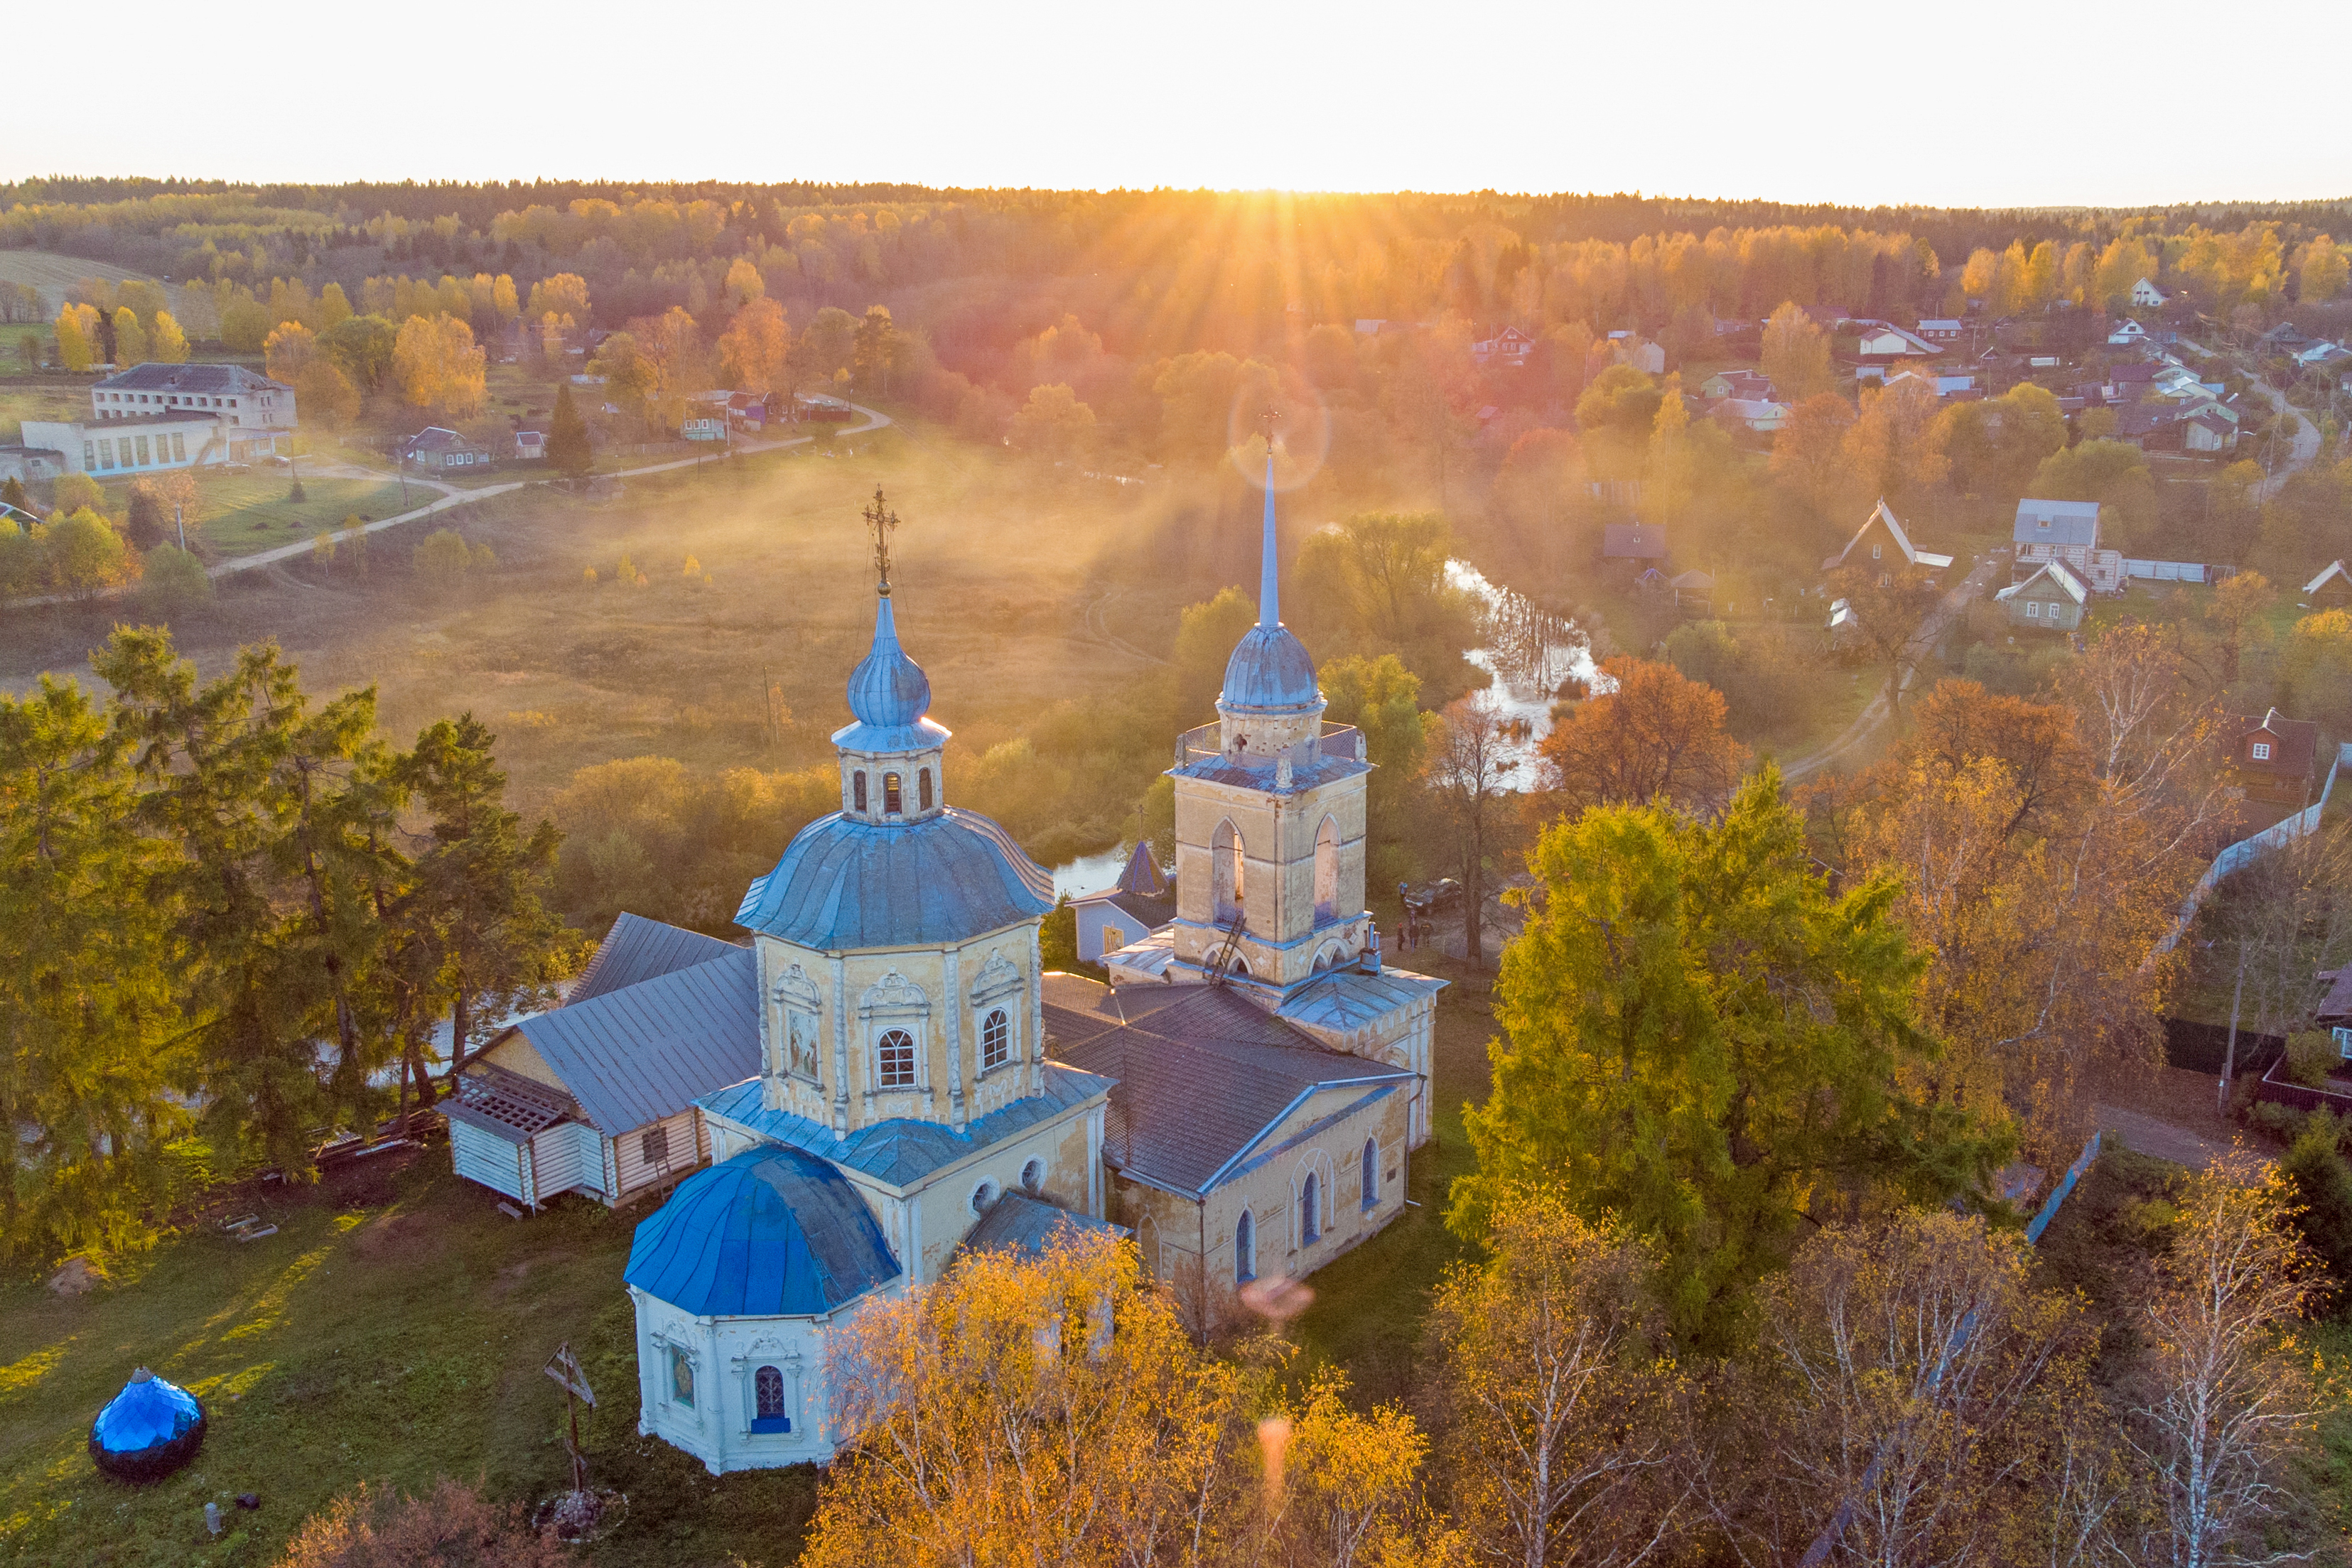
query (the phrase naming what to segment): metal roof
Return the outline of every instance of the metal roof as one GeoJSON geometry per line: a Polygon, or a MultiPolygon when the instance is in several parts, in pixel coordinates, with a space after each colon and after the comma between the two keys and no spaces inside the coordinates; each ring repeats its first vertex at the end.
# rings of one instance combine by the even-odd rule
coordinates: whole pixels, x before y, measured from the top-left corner
{"type": "Polygon", "coordinates": [[[1380,1018],[1445,988],[1448,981],[1384,966],[1377,974],[1352,968],[1330,970],[1309,980],[1285,999],[1276,1012],[1285,1020],[1337,1031],[1351,1031],[1370,1025],[1380,1018]]]}
{"type": "Polygon", "coordinates": [[[2018,502],[2013,527],[2013,543],[2044,542],[2091,547],[2096,546],[2100,504],[2093,501],[2059,500],[2027,497],[2018,502]]]}
{"type": "Polygon", "coordinates": [[[2086,602],[2087,591],[2083,582],[2062,562],[2052,560],[2044,563],[2031,576],[1994,594],[1996,602],[2005,602],[2046,577],[2075,604],[2086,602]]]}
{"type": "Polygon", "coordinates": [[[215,393],[239,393],[261,391],[292,392],[294,388],[240,366],[228,364],[147,362],[106,377],[93,384],[97,391],[158,391],[215,393]]]}
{"type": "Polygon", "coordinates": [[[574,1004],[740,950],[733,943],[625,912],[618,915],[585,969],[565,996],[567,1004],[574,1004]]]}
{"type": "Polygon", "coordinates": [[[970,1123],[961,1134],[944,1124],[898,1117],[854,1130],[845,1138],[836,1138],[830,1125],[763,1105],[761,1083],[756,1078],[708,1094],[699,1103],[706,1112],[773,1143],[788,1145],[900,1187],[1110,1091],[1108,1080],[1051,1061],[1045,1064],[1044,1094],[1017,1099],[1001,1109],[970,1123]]]}
{"type": "Polygon", "coordinates": [[[852,672],[847,687],[848,705],[860,725],[881,730],[912,728],[928,714],[932,694],[926,674],[901,648],[896,632],[892,605],[886,584],[877,601],[876,626],[871,650],[852,672]]]}
{"type": "Polygon", "coordinates": [[[561,1092],[490,1063],[477,1061],[458,1075],[455,1094],[439,1106],[446,1116],[511,1144],[522,1145],[537,1133],[577,1111],[561,1092]]]}
{"type": "Polygon", "coordinates": [[[1953,556],[1926,552],[1916,548],[1882,497],[1864,524],[1841,553],[1825,563],[1825,570],[1833,570],[1843,564],[1867,534],[1873,523],[1882,522],[1908,565],[1938,570],[1951,566],[1953,556]]]}
{"type": "Polygon", "coordinates": [[[935,816],[909,822],[862,823],[837,812],[811,823],[797,834],[773,870],[751,883],[735,917],[740,925],[823,952],[955,943],[1048,913],[1053,907],[1052,880],[994,821],[967,810],[950,807],[935,816]]]}
{"type": "Polygon", "coordinates": [[[761,1071],[756,958],[749,949],[730,947],[724,956],[523,1019],[515,1025],[578,1103],[586,1120],[610,1136],[682,1112],[699,1096],[761,1071]]]}
{"type": "Polygon", "coordinates": [[[1069,1210],[1020,1192],[1007,1191],[999,1196],[959,1244],[959,1252],[1009,1250],[1034,1256],[1044,1254],[1058,1234],[1065,1232],[1098,1232],[1124,1238],[1132,1233],[1126,1228],[1069,1210]]]}
{"type": "Polygon", "coordinates": [[[1414,1074],[1362,1058],[1323,1049],[1305,1034],[1222,986],[1132,987],[1118,991],[1073,975],[1049,974],[1043,980],[1048,1042],[1057,1060],[1116,1080],[1106,1121],[1106,1159],[1116,1167],[1177,1192],[1202,1193],[1312,1093],[1326,1088],[1377,1086],[1412,1081],[1414,1074]]]}
{"type": "Polygon", "coordinates": [[[823,1161],[787,1147],[751,1149],[689,1176],[661,1207],[636,1227],[625,1281],[695,1316],[806,1316],[826,1312],[898,1276],[900,1270],[869,1209],[844,1176],[823,1161]]]}

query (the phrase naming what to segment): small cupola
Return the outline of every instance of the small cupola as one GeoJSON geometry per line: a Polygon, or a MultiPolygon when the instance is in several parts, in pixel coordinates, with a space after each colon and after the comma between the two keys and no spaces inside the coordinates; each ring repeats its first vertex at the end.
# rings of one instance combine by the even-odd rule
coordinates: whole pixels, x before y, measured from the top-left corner
{"type": "Polygon", "coordinates": [[[878,582],[877,616],[872,648],[851,674],[845,695],[855,721],[831,737],[840,755],[843,815],[878,827],[936,817],[944,809],[943,747],[951,732],[927,716],[932,695],[925,671],[902,649],[898,637],[889,579],[888,537],[898,522],[878,488],[865,516],[875,538],[878,582]]]}

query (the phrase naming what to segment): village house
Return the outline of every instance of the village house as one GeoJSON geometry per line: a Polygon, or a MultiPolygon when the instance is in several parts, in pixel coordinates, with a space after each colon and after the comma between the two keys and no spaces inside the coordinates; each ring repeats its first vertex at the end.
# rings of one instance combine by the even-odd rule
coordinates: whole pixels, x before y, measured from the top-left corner
{"type": "Polygon", "coordinates": [[[1867,319],[1851,323],[1858,329],[1852,350],[1864,360],[1895,358],[1910,355],[1933,356],[1942,351],[1937,343],[1883,320],[1867,319]]]}
{"type": "Polygon", "coordinates": [[[2146,342],[2147,335],[2145,329],[2135,319],[2126,318],[2121,324],[2111,330],[2106,340],[2110,346],[2124,347],[2138,346],[2146,342]]]}
{"type": "Polygon", "coordinates": [[[1708,416],[1725,424],[1735,424],[1753,432],[1769,433],[1778,431],[1787,420],[1789,411],[1786,405],[1772,401],[1733,397],[1727,397],[1714,403],[1707,410],[1708,416]]]}
{"type": "Polygon", "coordinates": [[[1117,882],[1108,889],[1074,898],[1077,955],[1082,961],[1095,962],[1171,923],[1176,915],[1172,885],[1153,859],[1150,843],[1139,840],[1117,882]]]}
{"type": "Polygon", "coordinates": [[[241,367],[214,364],[148,363],[104,378],[90,388],[91,412],[87,421],[23,421],[21,465],[29,470],[51,466],[46,454],[55,454],[58,471],[100,475],[250,463],[289,453],[298,424],[294,389],[241,367]]]}
{"type": "Polygon", "coordinates": [[[1919,319],[1915,329],[1919,338],[1939,346],[1956,343],[1961,335],[1962,322],[1956,319],[1919,319]]]}
{"type": "Polygon", "coordinates": [[[427,427],[401,442],[394,454],[403,465],[415,465],[417,468],[437,471],[487,465],[494,462],[494,455],[487,446],[446,427],[427,427]]]}
{"type": "Polygon", "coordinates": [[[1950,567],[1954,557],[1917,549],[1882,497],[1859,529],[1841,552],[1822,561],[1823,572],[1866,562],[1878,564],[1882,582],[1889,579],[1895,564],[1937,572],[1950,567]]]}
{"type": "Polygon", "coordinates": [[[2315,721],[2288,719],[2272,706],[2260,719],[2242,716],[2231,720],[2233,779],[2250,800],[2298,810],[2309,804],[2315,789],[2319,726],[2315,721]]]}
{"type": "Polygon", "coordinates": [[[1471,343],[1470,351],[1475,361],[1482,366],[1498,363],[1502,366],[1518,368],[1528,363],[1537,345],[1534,339],[1515,327],[1506,326],[1492,336],[1471,343]]]}
{"type": "Polygon", "coordinates": [[[2021,499],[2012,524],[2012,583],[2021,585],[2045,564],[2055,562],[2066,565],[2073,580],[2095,592],[2108,594],[2123,592],[2127,570],[2120,551],[2099,547],[2099,503],[2028,498],[2021,499]]]}
{"type": "Polygon", "coordinates": [[[2130,292],[2130,301],[2136,307],[2145,308],[2159,308],[2168,303],[2171,297],[2148,277],[2143,277],[2136,281],[2130,292]]]}
{"type": "Polygon", "coordinates": [[[68,471],[64,452],[56,448],[11,444],[0,445],[0,480],[14,479],[26,484],[51,480],[68,471]]]}
{"type": "Polygon", "coordinates": [[[1649,562],[1664,560],[1667,555],[1666,533],[1663,528],[1636,521],[1629,523],[1612,523],[1604,525],[1601,554],[1604,560],[1625,560],[1649,562]]]}
{"type": "Polygon", "coordinates": [[[547,434],[537,430],[521,429],[514,432],[512,455],[520,461],[542,461],[546,455],[547,434]]]}
{"type": "Polygon", "coordinates": [[[2088,586],[2061,560],[2044,560],[2024,579],[1997,592],[1994,599],[2006,609],[2011,624],[2032,630],[2073,631],[2081,625],[2088,596],[2088,586]]]}
{"type": "Polygon", "coordinates": [[[2303,601],[2315,610],[2352,604],[2352,571],[2348,571],[2345,561],[2339,559],[2331,563],[2301,588],[2303,601]]]}
{"type": "Polygon", "coordinates": [[[1701,398],[1714,400],[1729,398],[1768,401],[1775,396],[1771,382],[1759,371],[1741,368],[1733,368],[1717,371],[1702,381],[1696,390],[1701,398]]]}
{"type": "Polygon", "coordinates": [[[2352,1061],[2352,964],[2336,970],[2320,972],[2315,978],[2330,987],[2316,1009],[2314,1019],[2315,1027],[2330,1030],[2341,1057],[2352,1061]]]}

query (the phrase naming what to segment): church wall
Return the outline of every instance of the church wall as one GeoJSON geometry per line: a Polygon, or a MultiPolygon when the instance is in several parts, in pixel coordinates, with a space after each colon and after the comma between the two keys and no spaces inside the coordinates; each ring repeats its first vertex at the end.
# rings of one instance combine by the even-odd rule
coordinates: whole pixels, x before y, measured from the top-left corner
{"type": "Polygon", "coordinates": [[[1210,1191],[1204,1202],[1119,1177],[1110,1218],[1135,1229],[1146,1272],[1173,1286],[1195,1331],[1214,1334],[1246,1326],[1250,1314],[1239,1302],[1234,1250],[1237,1222],[1246,1209],[1255,1228],[1255,1276],[1304,1278],[1381,1231],[1402,1212],[1406,1189],[1410,1085],[1397,1085],[1391,1092],[1358,1106],[1365,1089],[1335,1088],[1317,1094],[1286,1119],[1242,1169],[1210,1191]],[[1317,1239],[1305,1240],[1298,1228],[1306,1176],[1316,1174],[1324,1221],[1317,1239]],[[1370,1209],[1360,1204],[1361,1148],[1369,1137],[1379,1144],[1379,1195],[1370,1209]],[[1203,1325],[1200,1304],[1205,1296],[1208,1315],[1203,1325]],[[1327,1127],[1316,1125],[1345,1111],[1327,1127]]]}
{"type": "Polygon", "coordinates": [[[1430,1086],[1433,1071],[1433,1030],[1436,1004],[1433,995],[1383,1014],[1364,1027],[1349,1030],[1330,1030],[1304,1019],[1287,1019],[1294,1026],[1329,1049],[1363,1057],[1419,1074],[1410,1119],[1412,1147],[1426,1145],[1431,1135],[1430,1086]]]}
{"type": "Polygon", "coordinates": [[[1286,794],[1180,777],[1176,781],[1178,955],[1197,964],[1223,940],[1216,925],[1213,845],[1220,825],[1229,820],[1244,840],[1245,929],[1243,946],[1254,975],[1286,983],[1310,972],[1318,943],[1303,943],[1301,950],[1277,952],[1270,946],[1305,937],[1316,929],[1316,841],[1325,819],[1333,821],[1339,844],[1335,909],[1339,923],[1356,922],[1345,936],[1350,954],[1363,946],[1359,917],[1365,910],[1365,775],[1358,774],[1286,794]]]}

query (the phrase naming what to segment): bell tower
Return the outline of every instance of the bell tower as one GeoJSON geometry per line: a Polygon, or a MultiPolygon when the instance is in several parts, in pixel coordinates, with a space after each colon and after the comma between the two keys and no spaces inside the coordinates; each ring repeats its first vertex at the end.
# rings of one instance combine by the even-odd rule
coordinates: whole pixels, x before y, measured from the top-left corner
{"type": "Polygon", "coordinates": [[[1172,977],[1197,980],[1219,976],[1269,1006],[1324,971],[1357,960],[1371,941],[1364,898],[1367,763],[1360,731],[1324,722],[1325,703],[1308,652],[1279,619],[1279,569],[1272,459],[1269,454],[1263,526],[1259,618],[1232,653],[1217,704],[1218,718],[1179,737],[1174,766],[1178,886],[1172,977]]]}

